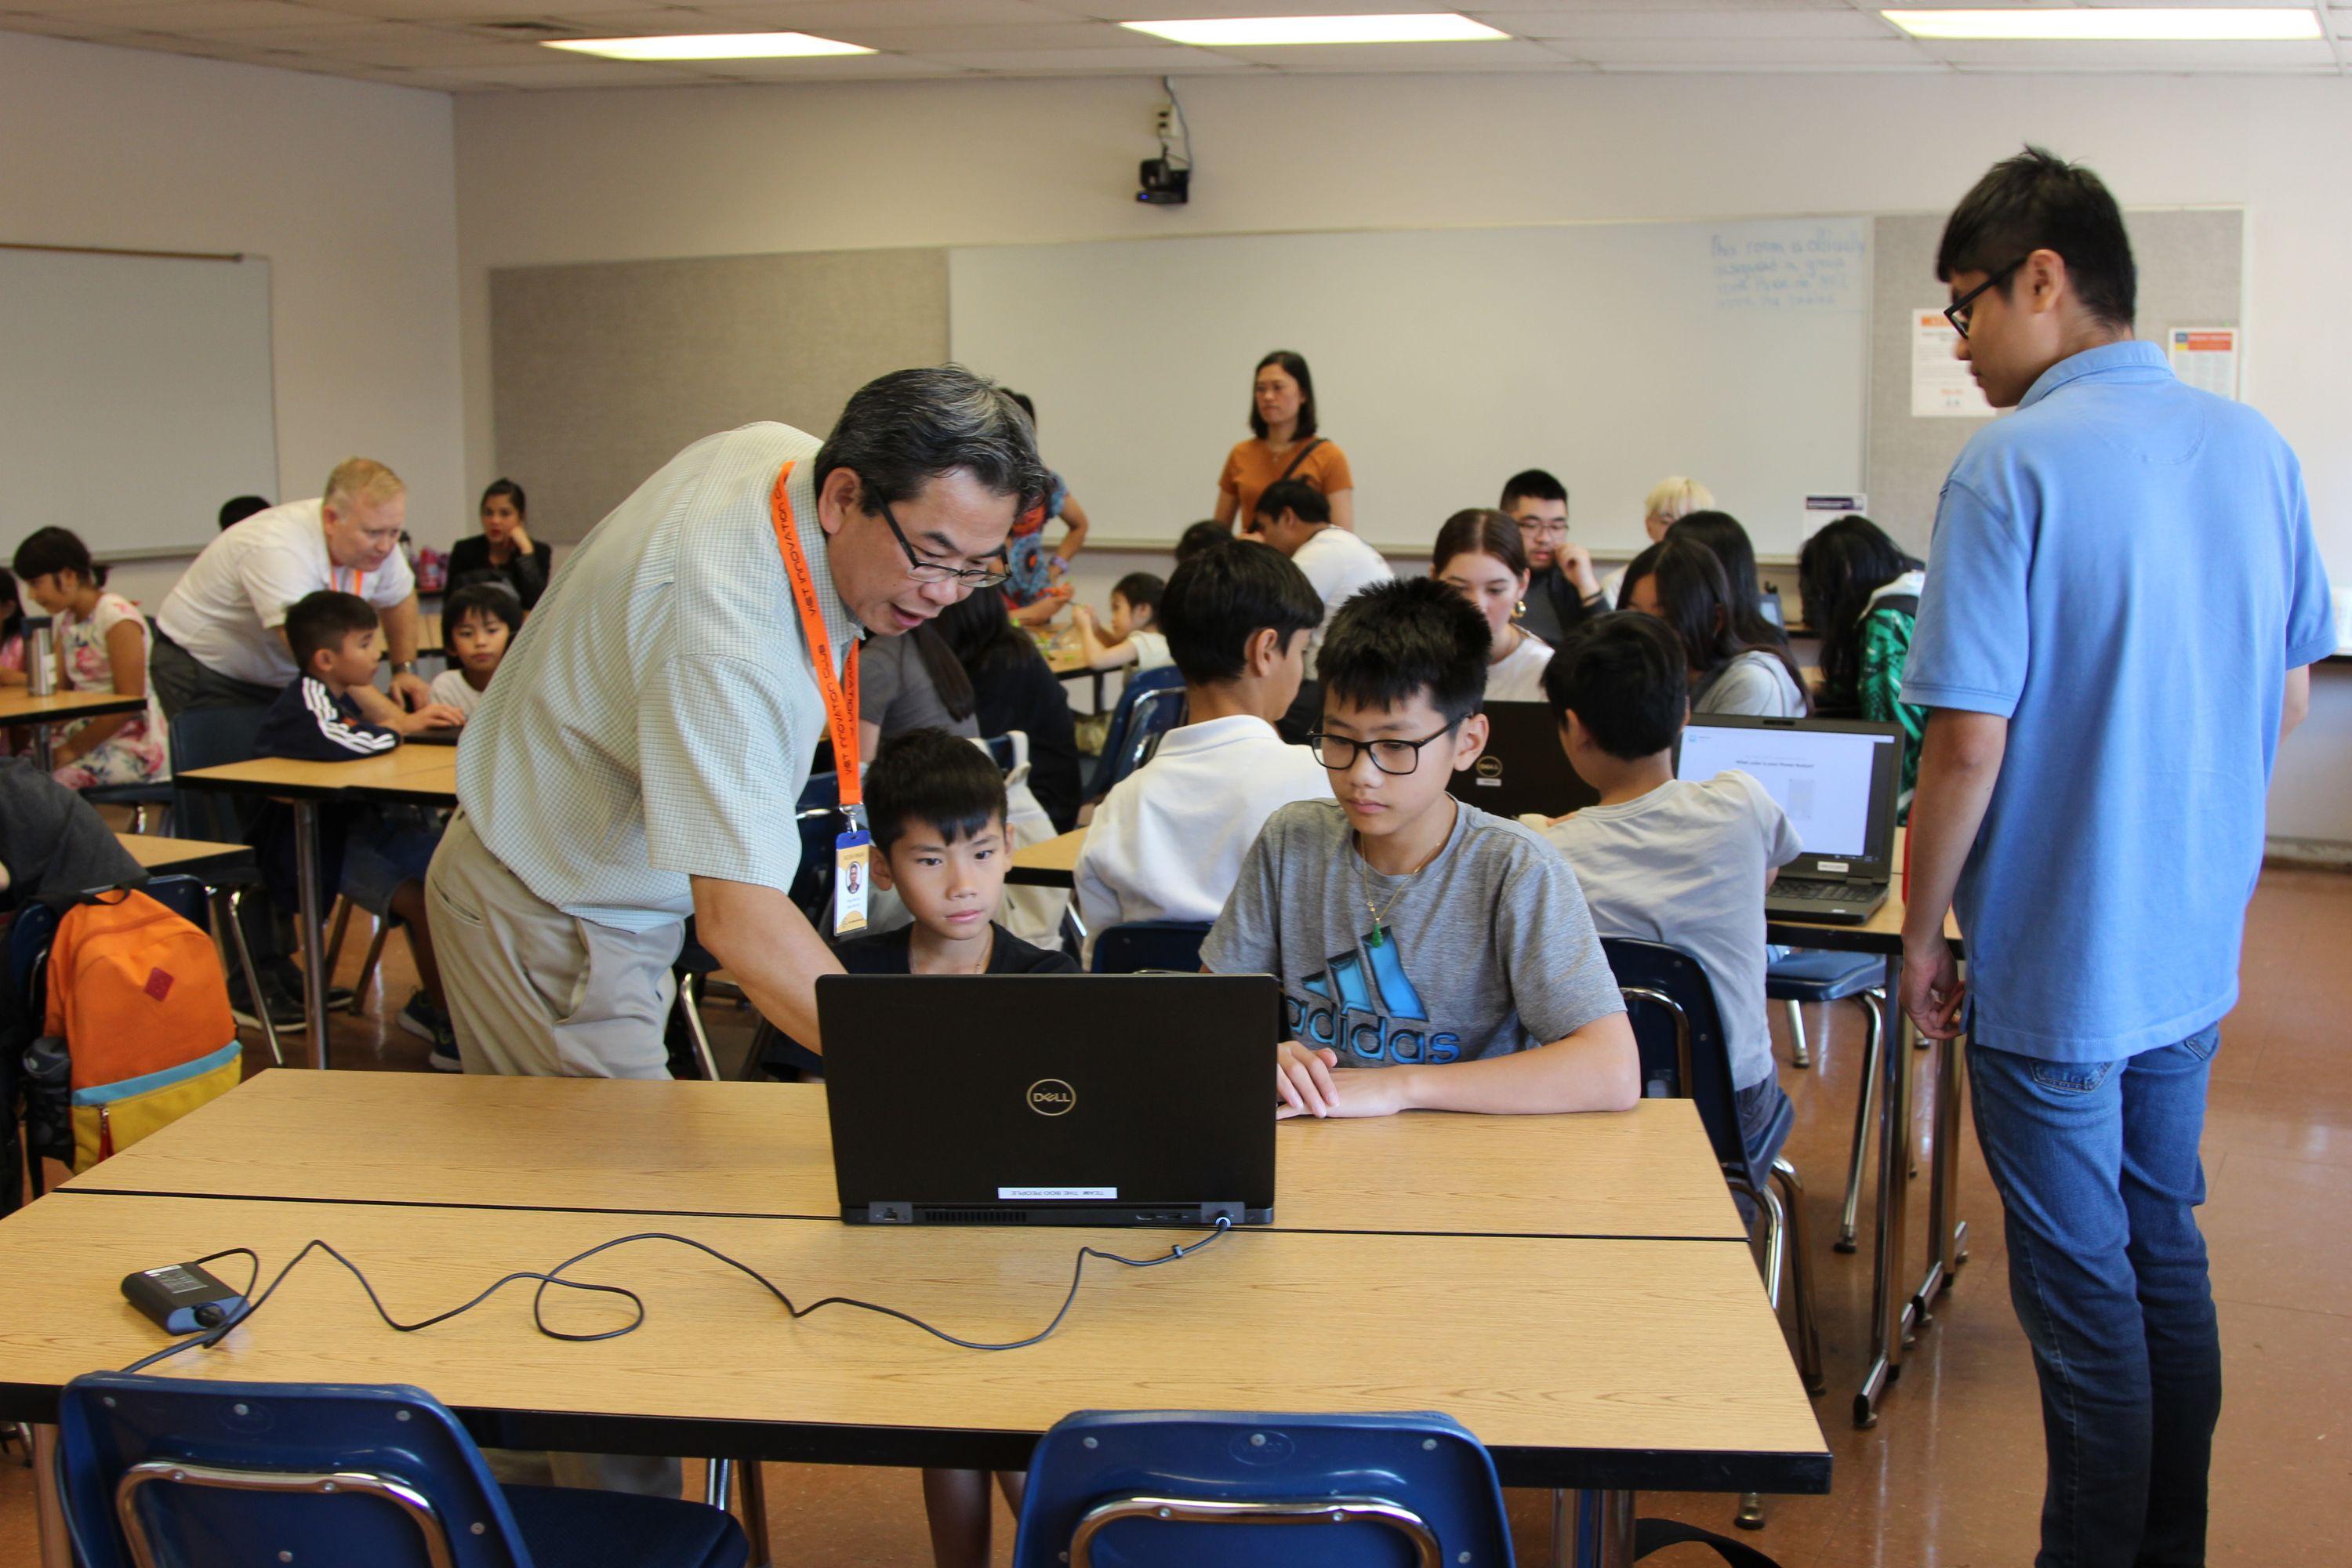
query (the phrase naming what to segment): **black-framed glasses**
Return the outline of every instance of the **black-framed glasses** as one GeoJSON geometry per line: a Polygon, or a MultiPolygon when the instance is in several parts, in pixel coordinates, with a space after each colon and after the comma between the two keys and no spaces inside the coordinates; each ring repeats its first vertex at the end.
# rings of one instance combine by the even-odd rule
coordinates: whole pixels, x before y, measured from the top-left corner
{"type": "Polygon", "coordinates": [[[954,583],[973,589],[998,586],[1009,579],[1009,572],[1002,567],[960,568],[919,557],[887,502],[869,487],[867,492],[908,561],[908,577],[920,583],[954,583]]]}
{"type": "Polygon", "coordinates": [[[1942,312],[1963,342],[1969,337],[1969,323],[1973,303],[1979,296],[2000,283],[2024,265],[2032,258],[2030,254],[1989,275],[1987,279],[1947,307],[1942,312]]]}
{"type": "Polygon", "coordinates": [[[1541,537],[1566,538],[1570,531],[1569,524],[1563,520],[1541,520],[1529,518],[1517,520],[1517,526],[1522,534],[1541,537]]]}
{"type": "Polygon", "coordinates": [[[1317,731],[1307,736],[1307,744],[1318,763],[1330,771],[1344,772],[1353,767],[1360,754],[1369,750],[1377,771],[1392,775],[1408,775],[1417,769],[1423,747],[1453,734],[1458,725],[1449,724],[1443,730],[1421,740],[1381,739],[1369,742],[1317,731]]]}

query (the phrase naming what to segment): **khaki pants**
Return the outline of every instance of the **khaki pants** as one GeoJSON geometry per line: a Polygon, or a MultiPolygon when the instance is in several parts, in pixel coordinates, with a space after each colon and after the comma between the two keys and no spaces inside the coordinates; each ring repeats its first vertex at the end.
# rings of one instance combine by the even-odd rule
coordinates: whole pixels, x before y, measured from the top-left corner
{"type": "Polygon", "coordinates": [[[676,996],[672,966],[683,945],[684,922],[676,921],[645,932],[624,931],[577,919],[539,899],[482,844],[462,810],[452,820],[431,866],[425,885],[452,1022],[467,1071],[515,1075],[658,1079],[669,1077],[664,1030],[676,996]]]}

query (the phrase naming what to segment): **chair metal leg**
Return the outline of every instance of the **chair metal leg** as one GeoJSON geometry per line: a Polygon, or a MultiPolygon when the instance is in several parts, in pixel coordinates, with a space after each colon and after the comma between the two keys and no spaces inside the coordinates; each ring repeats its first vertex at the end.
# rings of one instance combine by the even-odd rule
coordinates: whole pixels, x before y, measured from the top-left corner
{"type": "Polygon", "coordinates": [[[1825,1393],[1815,1297],[1814,1261],[1810,1249],[1810,1236],[1801,1180],[1792,1164],[1783,1157],[1774,1160],[1771,1173],[1785,1188],[1791,1280],[1795,1297],[1795,1324],[1799,1368],[1809,1394],[1825,1393]]]}
{"type": "Polygon", "coordinates": [[[699,1015],[698,978],[689,973],[678,976],[677,1003],[691,1037],[698,1067],[706,1081],[719,1081],[719,1076],[713,1051],[699,1015]]]}
{"type": "Polygon", "coordinates": [[[1872,1115],[1878,1090],[1881,1055],[1884,1046],[1883,999],[1875,990],[1859,997],[1864,1008],[1865,1047],[1861,1091],[1858,1100],[1851,1156],[1835,1250],[1848,1255],[1857,1250],[1856,1222],[1860,1191],[1872,1115]]]}
{"type": "Polygon", "coordinates": [[[356,907],[349,898],[338,897],[327,947],[326,966],[330,977],[338,970],[341,953],[356,907]]]}
{"type": "MultiPolygon", "coordinates": [[[[1801,1004],[1792,998],[1783,1002],[1791,1044],[1791,1065],[1800,1068],[1811,1067],[1811,1055],[1808,1045],[1801,1004]]],[[[1826,1029],[1827,1011],[1825,1007],[1824,1022],[1826,1029]]]]}
{"type": "Polygon", "coordinates": [[[247,986],[247,994],[263,1031],[275,1066],[286,1065],[278,1032],[261,991],[258,977],[240,917],[242,889],[217,889],[214,895],[215,921],[227,927],[247,986]]]}
{"type": "Polygon", "coordinates": [[[713,1458],[708,1461],[704,1500],[709,1506],[725,1510],[729,1504],[733,1461],[722,1458],[713,1458]]]}
{"type": "Polygon", "coordinates": [[[367,996],[376,979],[383,953],[393,926],[389,916],[376,922],[373,936],[354,984],[350,1010],[355,1016],[361,1013],[367,996]]]}
{"type": "Polygon", "coordinates": [[[741,1503],[740,1518],[751,1546],[747,1568],[772,1568],[772,1557],[771,1547],[762,1466],[757,1459],[748,1459],[738,1463],[738,1484],[741,1503]]]}

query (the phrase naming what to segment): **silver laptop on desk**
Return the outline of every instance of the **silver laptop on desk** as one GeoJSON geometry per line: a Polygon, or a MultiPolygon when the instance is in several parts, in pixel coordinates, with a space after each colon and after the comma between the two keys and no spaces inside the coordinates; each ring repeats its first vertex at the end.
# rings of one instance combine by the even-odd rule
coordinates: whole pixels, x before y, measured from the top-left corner
{"type": "Polygon", "coordinates": [[[1892,875],[1903,742],[1899,726],[1855,721],[1702,715],[1690,719],[1676,747],[1676,777],[1699,782],[1733,768],[1757,778],[1788,815],[1804,847],[1766,893],[1768,917],[1841,924],[1862,924],[1885,901],[1892,875]]]}
{"type": "Polygon", "coordinates": [[[1283,1018],[1280,985],[1269,975],[824,975],[815,984],[841,1218],[861,1224],[1185,1226],[1271,1223],[1275,1191],[1275,1067],[1283,1018]]]}

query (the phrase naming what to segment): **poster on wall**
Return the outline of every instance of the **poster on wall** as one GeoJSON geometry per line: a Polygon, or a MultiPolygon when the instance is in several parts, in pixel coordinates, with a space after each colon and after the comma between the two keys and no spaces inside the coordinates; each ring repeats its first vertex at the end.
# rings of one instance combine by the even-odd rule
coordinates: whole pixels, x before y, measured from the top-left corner
{"type": "Polygon", "coordinates": [[[2178,378],[2189,385],[2234,401],[2238,395],[2239,331],[2231,327],[2175,328],[2170,331],[2168,346],[2171,365],[2178,378]]]}
{"type": "Polygon", "coordinates": [[[1953,355],[1958,334],[1939,305],[1916,309],[1912,313],[1912,366],[1911,413],[1913,417],[1986,417],[1995,413],[1964,363],[1953,355]]]}

